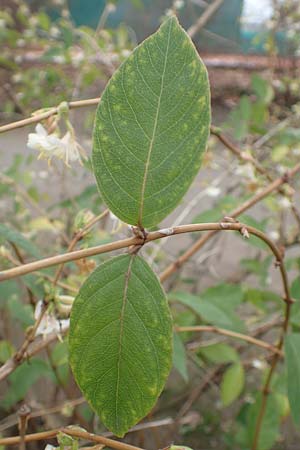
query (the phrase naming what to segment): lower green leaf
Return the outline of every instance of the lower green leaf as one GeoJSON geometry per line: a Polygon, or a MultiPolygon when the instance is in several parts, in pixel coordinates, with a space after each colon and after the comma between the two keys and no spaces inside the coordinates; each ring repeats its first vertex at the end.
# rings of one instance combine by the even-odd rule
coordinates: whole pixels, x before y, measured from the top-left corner
{"type": "Polygon", "coordinates": [[[151,410],[164,386],[172,364],[172,322],[165,295],[157,278],[146,262],[137,255],[122,255],[111,259],[97,268],[84,283],[75,300],[71,315],[69,343],[71,366],[76,380],[85,397],[107,427],[116,435],[121,437],[151,410]]]}

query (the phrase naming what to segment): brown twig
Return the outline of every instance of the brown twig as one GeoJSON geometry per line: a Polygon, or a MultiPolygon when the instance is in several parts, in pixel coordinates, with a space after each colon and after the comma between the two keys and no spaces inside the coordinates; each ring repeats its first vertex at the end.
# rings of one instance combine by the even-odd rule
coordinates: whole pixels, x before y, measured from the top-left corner
{"type": "MultiPolygon", "coordinates": [[[[256,236],[265,242],[273,253],[280,270],[284,292],[284,299],[287,304],[292,303],[289,290],[288,280],[281,253],[274,243],[261,231],[238,222],[236,223],[228,222],[222,223],[193,224],[184,225],[165,230],[160,230],[148,233],[146,239],[136,238],[125,239],[114,243],[83,250],[42,260],[2,272],[0,280],[4,280],[9,278],[13,278],[21,274],[19,270],[23,268],[23,274],[31,272],[39,268],[57,264],[61,261],[62,257],[67,258],[67,261],[78,259],[88,256],[106,252],[134,245],[143,244],[158,239],[169,236],[192,232],[209,230],[237,231],[241,233],[246,229],[248,233],[256,236]],[[16,275],[16,269],[18,269],[19,273],[16,275]]],[[[0,369],[0,380],[6,377],[13,370],[11,360],[8,360],[0,369]]],[[[27,340],[26,345],[24,343],[19,352],[21,352],[19,358],[12,358],[16,361],[22,361],[24,357],[25,351],[29,345],[31,341],[27,340]]],[[[34,329],[38,326],[36,323],[34,329]]]]}
{"type": "Polygon", "coordinates": [[[253,227],[237,222],[235,223],[221,222],[219,223],[204,223],[183,225],[164,230],[164,229],[148,233],[146,239],[135,237],[129,238],[98,246],[59,255],[43,259],[17,267],[5,270],[0,273],[0,282],[30,273],[34,271],[60,264],[96,255],[110,252],[128,247],[141,245],[159,239],[170,236],[187,233],[203,231],[209,231],[216,232],[225,230],[230,231],[237,231],[241,232],[243,228],[248,230],[248,232],[262,239],[272,250],[274,254],[281,255],[275,244],[262,232],[253,227]]]}
{"type": "MultiPolygon", "coordinates": [[[[32,117],[31,117],[14,122],[4,125],[0,127],[0,133],[6,132],[27,126],[32,124],[37,123],[50,117],[58,113],[59,109],[59,106],[50,108],[42,112],[37,112],[33,113],[32,117]]],[[[94,98],[90,99],[73,101],[68,103],[69,109],[73,109],[81,107],[86,107],[98,104],[100,100],[99,96],[98,98],[94,98]]]]}
{"type": "Polygon", "coordinates": [[[230,337],[242,340],[265,349],[282,357],[283,353],[277,348],[270,344],[264,341],[255,338],[251,336],[213,326],[200,325],[202,326],[187,326],[177,327],[174,329],[178,332],[211,332],[230,337]]]}
{"type": "MultiPolygon", "coordinates": [[[[219,364],[210,370],[205,378],[204,382],[203,382],[193,390],[188,398],[180,410],[177,416],[177,420],[189,410],[204,390],[210,385],[212,380],[216,378],[217,376],[223,372],[224,366],[223,364],[219,364]]],[[[269,322],[259,326],[251,333],[252,337],[255,337],[265,332],[269,329],[277,325],[281,325],[283,323],[278,321],[278,316],[269,321],[269,322]]],[[[271,354],[267,356],[272,356],[272,354],[271,354]]],[[[239,347],[236,348],[239,349],[239,347]]]]}
{"type": "MultiPolygon", "coordinates": [[[[56,429],[38,433],[31,434],[24,436],[24,442],[31,442],[49,439],[56,437],[59,432],[61,432],[73,437],[74,437],[88,441],[96,442],[117,450],[144,450],[140,448],[129,444],[120,442],[101,436],[93,434],[75,427],[65,427],[67,428],[56,429]]],[[[0,438],[0,445],[17,445],[20,441],[20,436],[16,436],[14,437],[0,438]]]]}
{"type": "Polygon", "coordinates": [[[129,238],[102,245],[97,246],[86,249],[79,250],[43,259],[21,266],[10,269],[0,272],[0,281],[2,281],[20,276],[42,269],[60,264],[85,258],[113,251],[122,249],[133,245],[137,245],[142,243],[142,239],[136,237],[132,237],[134,238],[129,238]]]}
{"type": "MultiPolygon", "coordinates": [[[[78,289],[63,282],[57,280],[56,284],[64,289],[74,293],[78,293],[78,289]]],[[[1,255],[18,267],[22,265],[22,263],[14,258],[8,251],[4,251],[6,253],[1,255]]],[[[52,283],[54,282],[54,278],[49,275],[39,271],[34,271],[33,275],[43,278],[51,282],[52,283]]]]}

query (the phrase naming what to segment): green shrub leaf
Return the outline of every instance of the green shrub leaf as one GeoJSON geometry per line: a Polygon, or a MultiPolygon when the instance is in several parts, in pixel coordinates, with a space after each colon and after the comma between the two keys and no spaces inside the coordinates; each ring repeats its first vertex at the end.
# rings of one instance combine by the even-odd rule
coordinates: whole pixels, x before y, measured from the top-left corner
{"type": "Polygon", "coordinates": [[[93,141],[93,167],[98,186],[105,201],[114,214],[127,223],[144,227],[154,226],[167,216],[177,205],[187,190],[199,169],[209,133],[210,119],[210,98],[207,72],[192,42],[174,16],[165,21],[158,31],[143,42],[121,66],[112,77],[101,99],[96,116],[93,141]]]}
{"type": "Polygon", "coordinates": [[[187,381],[188,383],[189,378],[187,366],[187,360],[185,348],[184,344],[182,341],[181,337],[176,333],[174,333],[173,340],[173,365],[180,374],[186,383],[187,381]]]}
{"type": "Polygon", "coordinates": [[[76,380],[84,395],[106,426],[116,435],[121,437],[135,424],[149,412],[154,405],[164,385],[172,364],[172,323],[165,295],[159,282],[152,270],[141,257],[131,255],[121,255],[106,262],[97,268],[84,283],[75,300],[71,315],[69,343],[70,349],[70,361],[76,380]]]}
{"type": "Polygon", "coordinates": [[[238,398],[242,391],[244,387],[245,379],[245,375],[243,365],[238,362],[229,367],[225,372],[222,379],[221,386],[221,396],[222,402],[224,406],[229,406],[232,402],[238,398]]]}
{"type": "Polygon", "coordinates": [[[233,302],[235,299],[233,296],[230,302],[226,303],[224,295],[223,305],[221,302],[223,299],[221,292],[219,298],[214,299],[213,296],[208,296],[203,298],[202,295],[198,296],[187,292],[175,292],[170,295],[170,301],[175,300],[186,306],[192,310],[202,319],[206,322],[219,327],[241,332],[245,332],[245,327],[242,321],[232,310],[233,302]]]}
{"type": "Polygon", "coordinates": [[[201,347],[199,351],[200,356],[201,356],[214,363],[218,364],[222,364],[230,362],[235,362],[239,361],[239,356],[236,350],[232,347],[226,344],[222,343],[216,343],[218,344],[213,344],[205,347],[201,347]]]}
{"type": "Polygon", "coordinates": [[[296,425],[299,426],[300,422],[300,407],[299,409],[300,402],[300,334],[293,333],[286,336],[285,343],[285,349],[287,369],[287,385],[288,397],[290,405],[291,410],[291,414],[296,425]]]}

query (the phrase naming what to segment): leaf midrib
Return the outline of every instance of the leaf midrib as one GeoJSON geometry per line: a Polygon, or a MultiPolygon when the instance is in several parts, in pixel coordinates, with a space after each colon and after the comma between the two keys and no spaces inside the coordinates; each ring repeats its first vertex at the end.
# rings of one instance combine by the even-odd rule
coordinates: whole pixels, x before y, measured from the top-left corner
{"type": "Polygon", "coordinates": [[[124,317],[126,305],[127,295],[129,282],[131,273],[131,269],[134,258],[134,255],[132,255],[129,263],[127,271],[125,277],[124,291],[123,295],[121,312],[120,317],[120,325],[119,348],[118,356],[117,373],[117,381],[116,386],[115,405],[116,421],[119,428],[119,422],[118,405],[119,395],[120,373],[120,367],[122,352],[122,344],[124,325],[124,317]]]}
{"type": "Polygon", "coordinates": [[[158,98],[157,109],[154,124],[153,131],[150,143],[146,162],[145,169],[142,186],[141,191],[140,205],[139,212],[138,220],[138,224],[142,229],[142,220],[144,205],[144,201],[146,184],[149,170],[151,155],[153,148],[154,140],[155,140],[159,114],[160,110],[161,99],[164,86],[164,79],[165,75],[168,56],[169,47],[170,39],[170,34],[172,25],[172,21],[170,21],[169,29],[168,34],[168,38],[165,56],[163,72],[162,71],[161,85],[160,92],[158,98]]]}

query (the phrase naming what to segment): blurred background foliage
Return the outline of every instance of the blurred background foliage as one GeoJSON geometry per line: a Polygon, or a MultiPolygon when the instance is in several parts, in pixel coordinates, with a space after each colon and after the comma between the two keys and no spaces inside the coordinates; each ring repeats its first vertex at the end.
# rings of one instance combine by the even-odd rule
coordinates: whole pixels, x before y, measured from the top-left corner
{"type": "MultiPolygon", "coordinates": [[[[300,160],[300,88],[299,83],[300,11],[298,2],[290,0],[269,2],[226,0],[193,39],[208,68],[212,90],[213,122],[231,136],[241,148],[243,157],[239,158],[220,144],[216,136],[211,136],[203,168],[184,202],[163,224],[218,221],[269,183],[268,178],[257,171],[247,156],[254,157],[273,178],[281,177],[300,160]],[[264,14],[253,14],[260,7],[264,14]]],[[[99,96],[111,74],[141,40],[155,30],[164,16],[176,12],[185,28],[192,26],[213,2],[139,0],[107,2],[97,0],[41,1],[3,0],[0,17],[1,122],[6,123],[65,101],[99,96]]],[[[174,335],[174,370],[158,404],[147,421],[169,419],[171,425],[130,433],[125,440],[147,448],[162,448],[175,440],[198,449],[250,449],[261,398],[260,386],[266,375],[270,357],[267,352],[212,333],[204,334],[186,332],[174,335]]],[[[69,120],[88,156],[82,166],[74,163],[70,169],[58,160],[38,162],[36,152],[25,147],[28,129],[1,135],[0,214],[0,262],[3,269],[39,258],[65,252],[70,241],[89,221],[105,210],[91,174],[89,160],[94,107],[67,112],[67,120],[56,117],[43,122],[48,132],[62,132],[69,120]]],[[[4,363],[19,347],[34,322],[41,298],[51,302],[51,308],[37,334],[42,336],[55,331],[60,337],[40,354],[23,363],[0,386],[0,432],[4,435],[17,435],[18,409],[24,400],[31,408],[32,414],[28,424],[28,432],[76,423],[97,433],[105,432],[101,423],[81,397],[69,371],[67,339],[60,331],[70,300],[88,274],[107,257],[101,256],[66,264],[57,286],[52,287],[56,269],[52,268],[1,284],[0,297],[0,363],[4,363]]],[[[220,233],[173,276],[165,284],[176,325],[211,325],[276,342],[283,311],[277,274],[272,257],[256,238],[246,242],[241,238],[220,233]]],[[[295,179],[279,193],[273,193],[239,219],[264,231],[285,251],[295,303],[291,319],[293,332],[300,333],[299,180],[295,179]]],[[[260,450],[298,448],[299,430],[291,423],[287,395],[285,366],[281,363],[273,382],[261,435],[260,450]]],[[[143,252],[158,274],[196,240],[197,236],[185,236],[178,242],[167,240],[149,245],[143,252]]],[[[128,227],[107,213],[77,244],[78,249],[107,242],[130,234],[128,227]]],[[[40,444],[31,443],[30,448],[40,448],[40,444]]]]}

